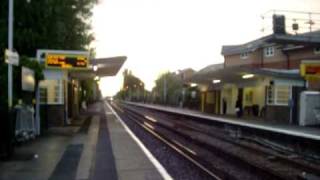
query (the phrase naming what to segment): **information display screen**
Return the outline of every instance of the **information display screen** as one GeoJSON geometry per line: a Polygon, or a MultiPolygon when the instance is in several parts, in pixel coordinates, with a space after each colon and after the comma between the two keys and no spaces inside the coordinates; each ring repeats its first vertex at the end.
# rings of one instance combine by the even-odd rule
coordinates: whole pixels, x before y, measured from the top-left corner
{"type": "Polygon", "coordinates": [[[88,66],[88,57],[83,55],[75,55],[57,54],[47,54],[46,57],[45,61],[46,67],[59,68],[71,69],[74,68],[87,68],[88,66]]]}

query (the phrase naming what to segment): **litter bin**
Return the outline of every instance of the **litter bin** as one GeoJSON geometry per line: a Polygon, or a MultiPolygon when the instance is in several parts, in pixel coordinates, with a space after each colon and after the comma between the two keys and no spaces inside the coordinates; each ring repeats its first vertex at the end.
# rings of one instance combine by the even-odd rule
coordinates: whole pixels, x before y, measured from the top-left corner
{"type": "Polygon", "coordinates": [[[18,105],[20,106],[16,106],[16,115],[15,134],[15,138],[17,142],[22,142],[30,140],[35,138],[35,127],[34,114],[34,110],[32,106],[24,105],[18,105]]]}
{"type": "Polygon", "coordinates": [[[252,109],[253,115],[257,117],[259,114],[259,105],[256,105],[256,104],[252,106],[252,109]]]}

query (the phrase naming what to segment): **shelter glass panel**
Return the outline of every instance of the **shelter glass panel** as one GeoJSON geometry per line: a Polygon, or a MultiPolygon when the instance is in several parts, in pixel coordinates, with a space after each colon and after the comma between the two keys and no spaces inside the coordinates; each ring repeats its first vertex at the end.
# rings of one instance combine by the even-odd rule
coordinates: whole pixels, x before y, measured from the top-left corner
{"type": "Polygon", "coordinates": [[[63,88],[63,81],[61,80],[44,80],[40,82],[40,103],[43,104],[62,104],[64,103],[63,88]]]}
{"type": "Polygon", "coordinates": [[[280,85],[276,86],[268,86],[267,97],[267,104],[270,105],[282,105],[287,106],[291,97],[291,87],[286,85],[280,85]]]}

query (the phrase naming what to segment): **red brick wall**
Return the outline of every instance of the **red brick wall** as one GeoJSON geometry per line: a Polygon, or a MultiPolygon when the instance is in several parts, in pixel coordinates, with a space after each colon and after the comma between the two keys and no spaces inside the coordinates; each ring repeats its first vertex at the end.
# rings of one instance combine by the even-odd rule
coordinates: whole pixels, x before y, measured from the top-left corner
{"type": "Polygon", "coordinates": [[[263,63],[262,67],[266,68],[287,69],[299,69],[301,61],[302,60],[310,60],[314,59],[316,60],[320,60],[320,54],[314,54],[313,48],[311,47],[306,48],[292,51],[288,52],[288,55],[289,61],[288,63],[287,57],[281,50],[276,47],[275,48],[275,55],[271,57],[265,57],[263,53],[263,48],[259,49],[254,52],[250,53],[247,59],[242,59],[240,58],[240,54],[225,56],[225,65],[228,66],[247,66],[260,67],[262,63],[263,61],[263,63]]]}
{"type": "Polygon", "coordinates": [[[225,66],[243,66],[250,65],[259,66],[261,63],[261,54],[260,50],[257,50],[257,51],[250,53],[249,53],[247,58],[246,59],[242,59],[240,58],[240,54],[231,55],[227,56],[225,56],[225,66]]]}

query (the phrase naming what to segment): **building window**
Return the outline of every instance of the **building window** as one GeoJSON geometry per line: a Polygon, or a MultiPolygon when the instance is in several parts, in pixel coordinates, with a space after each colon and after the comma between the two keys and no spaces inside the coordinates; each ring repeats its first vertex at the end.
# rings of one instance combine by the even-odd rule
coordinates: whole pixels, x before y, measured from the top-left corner
{"type": "Polygon", "coordinates": [[[314,54],[320,54],[320,47],[315,47],[314,50],[314,54]]]}
{"type": "Polygon", "coordinates": [[[267,91],[267,104],[270,105],[280,105],[287,106],[291,97],[291,87],[289,86],[284,85],[280,85],[278,86],[268,86],[267,91]]]}
{"type": "Polygon", "coordinates": [[[249,54],[248,52],[245,52],[240,54],[240,59],[247,59],[249,54]]]}
{"type": "Polygon", "coordinates": [[[40,103],[42,104],[46,104],[47,102],[47,88],[43,87],[40,87],[40,103]]]}
{"type": "Polygon", "coordinates": [[[274,52],[275,54],[274,50],[275,51],[273,46],[268,47],[264,48],[264,56],[266,57],[270,57],[274,56],[274,52]]]}
{"type": "Polygon", "coordinates": [[[64,103],[63,88],[63,81],[61,80],[44,80],[42,81],[41,81],[39,86],[40,90],[40,103],[43,104],[62,104],[64,103]]]}

